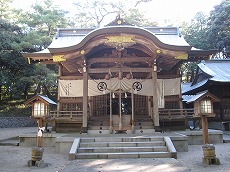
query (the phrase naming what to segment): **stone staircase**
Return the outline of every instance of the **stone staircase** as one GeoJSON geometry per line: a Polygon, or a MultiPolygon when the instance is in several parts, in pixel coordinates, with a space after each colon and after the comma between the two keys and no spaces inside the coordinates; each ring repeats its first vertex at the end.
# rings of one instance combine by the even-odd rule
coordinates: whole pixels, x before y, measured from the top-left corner
{"type": "MultiPolygon", "coordinates": [[[[109,128],[109,116],[92,116],[89,121],[88,126],[89,126],[88,130],[88,134],[110,134],[109,128]]],[[[135,132],[133,133],[144,133],[142,134],[149,133],[154,133],[155,131],[153,122],[150,116],[146,115],[139,115],[134,117],[135,121],[134,119],[135,124],[134,128],[135,132]]],[[[122,115],[122,130],[126,130],[128,134],[129,133],[132,133],[131,120],[131,115],[122,115]]],[[[118,115],[113,115],[113,127],[114,133],[116,133],[115,131],[120,129],[119,128],[120,116],[118,115]]]]}
{"type": "Polygon", "coordinates": [[[142,136],[120,137],[121,136],[113,137],[109,137],[81,138],[76,139],[73,144],[69,154],[70,160],[75,159],[105,159],[126,158],[176,158],[176,151],[169,137],[157,136],[142,136]]]}
{"type": "Polygon", "coordinates": [[[134,130],[135,128],[135,133],[151,133],[155,132],[154,128],[154,124],[150,116],[146,115],[137,115],[136,117],[135,115],[134,121],[135,125],[134,130]]]}

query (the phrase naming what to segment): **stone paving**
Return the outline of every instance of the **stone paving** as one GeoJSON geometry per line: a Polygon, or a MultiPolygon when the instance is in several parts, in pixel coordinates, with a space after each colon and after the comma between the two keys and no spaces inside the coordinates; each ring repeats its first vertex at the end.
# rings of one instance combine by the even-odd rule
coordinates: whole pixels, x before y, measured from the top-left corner
{"type": "Polygon", "coordinates": [[[16,128],[21,127],[36,127],[37,125],[37,124],[35,120],[30,118],[31,117],[0,117],[0,128],[11,128],[18,127],[16,128]]]}
{"type": "MultiPolygon", "coordinates": [[[[43,159],[45,163],[45,166],[40,168],[36,167],[28,167],[27,162],[31,157],[31,148],[24,147],[10,146],[0,146],[0,171],[9,172],[22,172],[20,171],[27,172],[71,172],[122,172],[130,172],[157,172],[161,171],[168,172],[187,172],[191,171],[198,172],[196,171],[203,172],[230,171],[230,143],[225,143],[221,144],[216,144],[216,156],[220,159],[221,165],[206,165],[202,163],[202,157],[203,155],[201,145],[189,145],[189,152],[178,152],[178,159],[165,158],[165,159],[142,158],[136,159],[94,159],[78,160],[68,161],[68,154],[57,154],[54,147],[46,148],[43,155],[43,159]]],[[[35,133],[38,129],[35,127],[26,127],[22,128],[5,128],[0,130],[0,140],[18,136],[18,135],[32,132],[35,133]]],[[[229,138],[229,133],[225,136],[229,138]]]]}
{"type": "Polygon", "coordinates": [[[0,128],[0,140],[5,140],[11,138],[16,137],[23,134],[28,133],[36,133],[37,131],[37,127],[21,127],[19,128],[0,128]]]}

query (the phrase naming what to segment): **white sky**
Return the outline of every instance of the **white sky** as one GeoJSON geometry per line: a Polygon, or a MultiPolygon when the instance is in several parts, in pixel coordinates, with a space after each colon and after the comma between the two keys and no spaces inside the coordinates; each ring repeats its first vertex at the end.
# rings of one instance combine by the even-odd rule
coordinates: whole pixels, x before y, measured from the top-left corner
{"type": "MultiPolygon", "coordinates": [[[[222,0],[152,0],[152,2],[146,3],[141,3],[140,6],[141,11],[143,11],[147,18],[152,18],[153,20],[151,21],[157,21],[161,24],[159,25],[164,25],[165,21],[169,21],[169,20],[174,22],[174,26],[175,25],[179,26],[182,21],[189,21],[194,17],[196,13],[201,11],[207,14],[212,10],[214,6],[220,4],[222,0]]],[[[33,3],[42,1],[43,0],[14,0],[14,8],[20,8],[28,10],[33,3]]],[[[72,5],[73,0],[53,0],[55,4],[59,5],[61,9],[63,9],[69,11],[74,11],[74,5],[72,5]]],[[[115,1],[119,1],[126,4],[127,5],[133,5],[133,1],[131,0],[112,0],[115,1]]],[[[110,19],[113,20],[114,18],[110,19]]],[[[110,0],[105,0],[108,1],[110,0]]]]}

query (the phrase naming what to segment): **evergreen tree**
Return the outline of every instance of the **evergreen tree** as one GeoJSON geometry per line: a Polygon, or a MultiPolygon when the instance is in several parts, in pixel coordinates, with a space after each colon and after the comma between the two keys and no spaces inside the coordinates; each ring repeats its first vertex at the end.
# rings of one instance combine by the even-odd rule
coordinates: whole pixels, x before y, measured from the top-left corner
{"type": "Polygon", "coordinates": [[[215,6],[214,10],[210,12],[210,18],[208,24],[207,41],[210,42],[211,46],[219,50],[219,52],[222,52],[223,56],[223,58],[230,58],[230,4],[228,1],[224,1],[219,5],[215,6]]]}

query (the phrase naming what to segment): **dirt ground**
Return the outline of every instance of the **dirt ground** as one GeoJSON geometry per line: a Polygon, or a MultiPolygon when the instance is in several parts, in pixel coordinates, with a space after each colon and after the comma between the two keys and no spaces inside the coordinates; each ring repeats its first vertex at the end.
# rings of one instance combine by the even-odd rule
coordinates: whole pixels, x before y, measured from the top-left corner
{"type": "MultiPolygon", "coordinates": [[[[74,172],[103,172],[112,171],[123,172],[121,171],[130,172],[152,172],[156,171],[169,172],[190,172],[188,171],[197,172],[219,172],[221,171],[226,172],[230,171],[230,143],[224,143],[220,144],[215,144],[216,153],[216,157],[219,158],[221,165],[206,165],[202,163],[202,159],[203,155],[202,145],[189,145],[189,149],[188,152],[178,152],[178,159],[156,159],[150,158],[128,159],[100,159],[84,160],[80,160],[68,161],[68,154],[57,154],[54,147],[44,148],[43,161],[44,159],[44,166],[39,168],[34,166],[28,168],[27,163],[31,158],[31,148],[27,147],[13,146],[0,146],[0,171],[7,172],[74,172]]],[[[7,133],[5,129],[5,132],[0,131],[0,138],[6,138],[7,133]]],[[[20,129],[12,129],[8,135],[12,137],[14,131],[18,133],[20,129]]],[[[26,131],[21,131],[22,133],[26,131]]]]}

